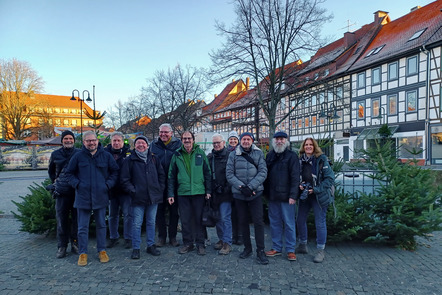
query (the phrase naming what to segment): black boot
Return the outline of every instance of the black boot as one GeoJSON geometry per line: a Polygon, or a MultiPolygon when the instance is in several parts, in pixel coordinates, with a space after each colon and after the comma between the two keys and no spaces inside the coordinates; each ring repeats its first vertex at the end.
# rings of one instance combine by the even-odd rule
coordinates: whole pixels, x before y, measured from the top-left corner
{"type": "Polygon", "coordinates": [[[269,261],[264,251],[265,250],[257,250],[257,261],[260,265],[261,264],[265,265],[269,263],[269,261]]]}
{"type": "Polygon", "coordinates": [[[131,257],[131,259],[140,259],[140,249],[133,249],[131,257]]]}

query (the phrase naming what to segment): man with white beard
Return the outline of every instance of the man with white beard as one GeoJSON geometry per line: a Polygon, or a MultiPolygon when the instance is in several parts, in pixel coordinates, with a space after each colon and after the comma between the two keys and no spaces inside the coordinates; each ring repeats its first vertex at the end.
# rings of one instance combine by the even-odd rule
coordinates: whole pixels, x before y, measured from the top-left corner
{"type": "Polygon", "coordinates": [[[283,233],[285,236],[285,250],[287,254],[287,259],[294,262],[296,259],[295,251],[296,239],[295,205],[298,196],[300,175],[300,167],[298,155],[289,149],[289,143],[286,132],[279,131],[274,134],[272,141],[273,150],[267,154],[266,161],[268,172],[268,176],[265,185],[266,189],[265,191],[269,201],[268,206],[268,210],[272,240],[272,249],[266,252],[266,256],[273,257],[282,254],[283,242],[283,233]]]}

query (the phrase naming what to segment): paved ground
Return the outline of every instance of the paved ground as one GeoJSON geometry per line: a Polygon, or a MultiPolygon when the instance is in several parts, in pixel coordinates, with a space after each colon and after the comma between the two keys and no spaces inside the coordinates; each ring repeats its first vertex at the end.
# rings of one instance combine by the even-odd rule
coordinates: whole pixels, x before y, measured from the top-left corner
{"type": "MultiPolygon", "coordinates": [[[[109,249],[110,263],[100,264],[95,253],[95,240],[91,240],[89,246],[89,264],[85,267],[76,266],[78,256],[70,254],[64,259],[55,259],[56,245],[56,238],[19,232],[19,222],[9,216],[3,216],[0,220],[0,294],[159,294],[368,294],[442,294],[442,233],[436,232],[431,242],[424,241],[415,252],[404,251],[392,248],[352,243],[346,243],[326,246],[326,260],[321,264],[312,263],[312,255],[298,255],[297,262],[290,262],[283,256],[271,258],[269,265],[264,266],[257,264],[254,256],[244,260],[237,258],[242,248],[236,245],[229,256],[219,256],[209,245],[206,256],[198,256],[195,251],[184,255],[177,254],[177,248],[167,247],[161,248],[162,256],[154,257],[142,251],[141,260],[130,260],[130,250],[123,249],[122,243],[115,248],[109,249]]],[[[266,242],[267,248],[271,247],[268,228],[266,228],[266,242]]],[[[209,230],[212,241],[216,242],[214,229],[209,230]]],[[[0,185],[0,193],[5,193],[4,185],[0,185]]],[[[313,240],[308,249],[313,253],[313,240]]]]}

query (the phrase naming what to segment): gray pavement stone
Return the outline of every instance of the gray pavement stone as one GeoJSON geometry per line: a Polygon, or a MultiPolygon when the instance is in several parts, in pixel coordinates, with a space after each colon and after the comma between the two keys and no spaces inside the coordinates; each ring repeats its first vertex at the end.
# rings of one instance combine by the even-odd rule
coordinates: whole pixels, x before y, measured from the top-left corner
{"type": "MultiPolygon", "coordinates": [[[[342,295],[357,294],[440,294],[442,277],[442,232],[435,233],[432,241],[420,240],[420,245],[416,252],[405,251],[392,248],[351,242],[327,245],[325,262],[316,265],[312,260],[315,250],[314,240],[308,244],[310,254],[298,256],[298,261],[289,262],[284,255],[271,258],[269,265],[259,265],[256,261],[256,254],[247,259],[239,259],[238,255],[243,248],[234,245],[232,253],[226,256],[219,255],[211,246],[207,246],[207,256],[198,256],[195,251],[180,256],[175,248],[168,246],[161,248],[161,256],[154,257],[142,251],[140,260],[135,261],[130,259],[131,250],[127,250],[121,245],[108,250],[110,262],[103,265],[98,261],[94,238],[90,240],[88,265],[84,267],[77,267],[78,256],[69,252],[65,259],[55,259],[56,245],[56,238],[19,232],[20,223],[16,220],[9,217],[0,219],[0,294],[76,294],[80,293],[95,294],[334,294],[342,295]]],[[[46,177],[46,171],[40,171],[35,174],[30,172],[26,181],[20,174],[9,175],[0,173],[0,179],[4,184],[0,185],[0,210],[4,211],[5,205],[12,199],[18,199],[18,195],[11,185],[26,187],[23,182],[46,177]],[[15,180],[3,180],[14,176],[15,180]]],[[[271,245],[268,226],[266,232],[266,240],[267,250],[271,245]]],[[[217,240],[214,228],[208,230],[212,241],[217,240]]]]}

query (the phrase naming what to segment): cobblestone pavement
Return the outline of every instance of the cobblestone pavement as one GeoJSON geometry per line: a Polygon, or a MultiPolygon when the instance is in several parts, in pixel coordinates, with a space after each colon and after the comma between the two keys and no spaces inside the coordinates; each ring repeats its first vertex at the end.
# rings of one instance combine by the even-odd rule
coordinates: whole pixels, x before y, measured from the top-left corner
{"type": "MultiPolygon", "coordinates": [[[[255,259],[255,255],[247,259],[238,258],[242,247],[236,245],[228,256],[220,256],[211,246],[207,246],[207,256],[198,256],[195,251],[183,255],[177,254],[177,249],[170,246],[162,247],[160,256],[154,257],[143,251],[140,260],[130,260],[131,250],[124,249],[122,242],[108,251],[110,262],[103,264],[99,262],[95,252],[95,240],[90,240],[88,265],[84,267],[76,266],[78,256],[70,253],[65,259],[55,259],[56,245],[56,238],[19,232],[20,222],[10,217],[0,219],[0,294],[77,294],[81,293],[96,294],[301,294],[441,294],[442,255],[442,233],[436,233],[432,241],[419,246],[418,251],[412,252],[392,248],[350,243],[327,246],[325,261],[321,264],[312,263],[312,254],[298,255],[298,261],[288,261],[284,255],[271,258],[269,265],[259,265],[255,259]]],[[[208,229],[212,242],[216,242],[214,229],[208,229]]],[[[266,243],[268,250],[271,245],[267,227],[266,232],[266,243]]],[[[310,254],[314,252],[313,240],[309,245],[310,254]]]]}
{"type": "MultiPolygon", "coordinates": [[[[168,246],[161,248],[161,256],[154,257],[143,251],[140,260],[130,260],[131,250],[124,249],[122,240],[115,248],[107,249],[111,261],[102,265],[97,258],[94,239],[90,240],[88,265],[84,267],[77,266],[78,255],[69,254],[65,259],[56,259],[56,238],[19,232],[20,223],[7,214],[0,215],[0,294],[149,294],[347,294],[442,294],[442,232],[436,232],[431,241],[420,240],[420,245],[416,252],[405,251],[393,248],[355,243],[342,243],[334,245],[327,245],[325,262],[316,265],[312,260],[315,246],[313,240],[308,244],[310,255],[298,255],[298,261],[288,261],[285,255],[269,258],[269,265],[259,265],[253,256],[244,260],[237,257],[242,250],[242,246],[234,246],[232,252],[226,256],[220,256],[211,246],[207,246],[207,256],[198,256],[195,251],[180,256],[175,248],[168,246]]],[[[44,171],[28,174],[0,174],[0,202],[5,213],[12,209],[10,199],[20,200],[17,196],[27,194],[23,175],[31,176],[39,184],[46,175],[44,171]],[[10,177],[18,177],[12,181],[10,177]]],[[[268,226],[266,229],[266,250],[270,249],[271,243],[268,226]]],[[[215,229],[208,229],[212,244],[217,241],[215,229]]]]}

